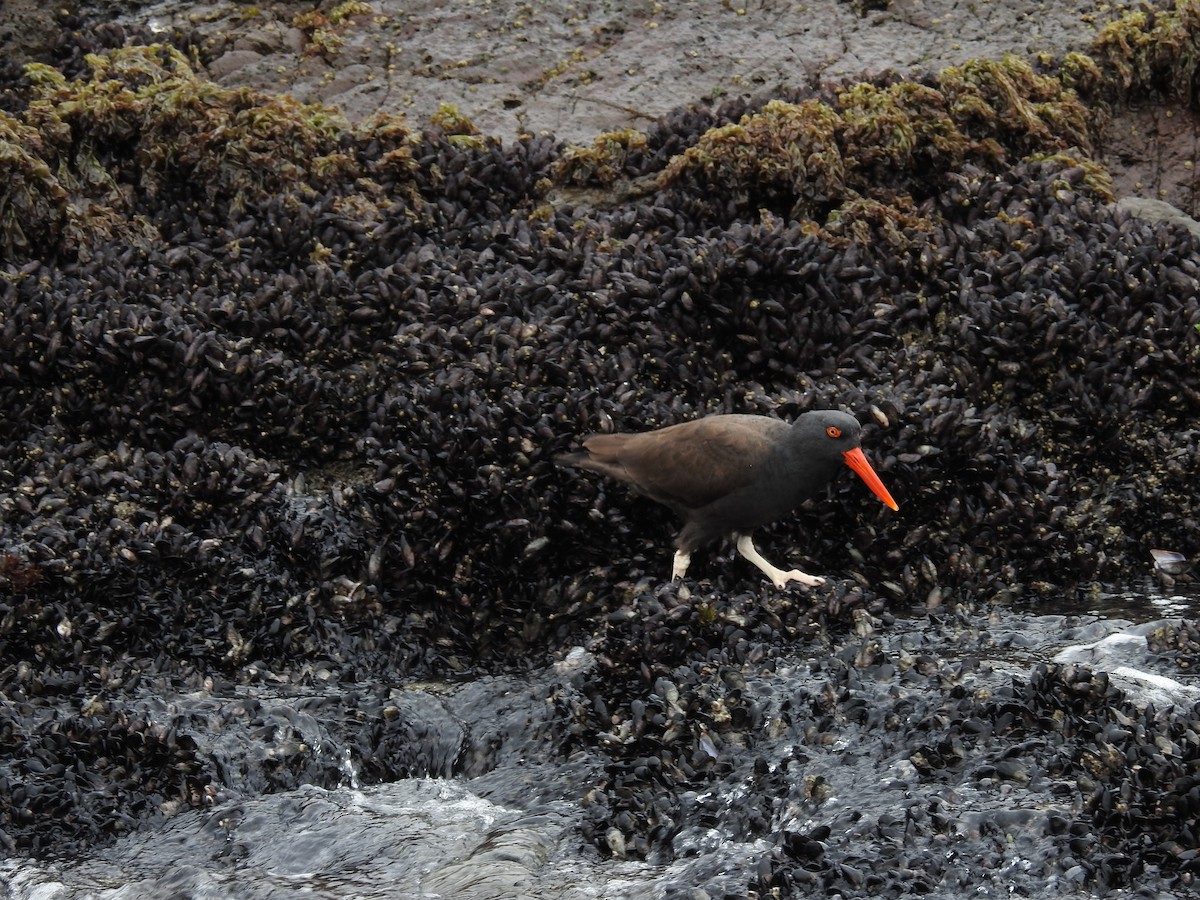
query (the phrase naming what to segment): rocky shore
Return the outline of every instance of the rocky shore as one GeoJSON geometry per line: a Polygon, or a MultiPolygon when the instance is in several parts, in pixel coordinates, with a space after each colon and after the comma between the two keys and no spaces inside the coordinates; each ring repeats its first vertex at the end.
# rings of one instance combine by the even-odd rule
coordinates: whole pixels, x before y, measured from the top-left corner
{"type": "MultiPolygon", "coordinates": [[[[570,776],[536,788],[492,785],[506,803],[562,801],[580,810],[575,832],[597,859],[664,863],[718,848],[704,833],[761,848],[731,869],[722,856],[722,891],[956,894],[978,885],[1065,885],[1091,890],[1192,884],[1199,720],[1185,702],[1163,709],[1135,701],[1089,666],[1048,660],[1009,678],[966,653],[996,646],[997,610],[1052,613],[1066,598],[1148,573],[1152,548],[1196,552],[1200,342],[1190,112],[1200,31],[1195,3],[1119,15],[1107,26],[1059,6],[1064,47],[996,57],[999,6],[986,3],[973,32],[948,11],[838,6],[709,12],[733,23],[775,16],[766,51],[793,33],[855,35],[908,27],[962,55],[913,78],[881,69],[921,62],[898,55],[874,72],[868,45],[849,47],[809,70],[767,52],[762,83],[724,98],[712,80],[681,107],[669,94],[618,93],[611,72],[582,73],[616,47],[634,48],[645,62],[643,82],[692,90],[654,47],[725,50],[723,19],[692,18],[653,5],[526,10],[485,4],[417,19],[413,9],[402,15],[354,3],[304,12],[226,7],[98,20],[93,9],[47,27],[40,64],[4,70],[0,132],[0,727],[13,753],[0,763],[0,840],[15,858],[71,857],[186,811],[215,811],[234,797],[334,785],[346,776],[339,760],[310,752],[296,708],[259,700],[264,685],[295,692],[337,684],[345,698],[324,709],[322,722],[376,784],[418,775],[480,779],[521,759],[570,776]],[[866,450],[900,504],[897,515],[838,481],[828,498],[762,535],[777,559],[798,545],[805,568],[835,576],[811,592],[762,587],[741,561],[714,553],[682,584],[664,584],[672,523],[662,510],[605,483],[553,464],[583,433],[644,429],[716,412],[777,414],[839,406],[866,424],[866,450]],[[434,707],[414,694],[398,700],[393,687],[537,673],[532,711],[490,723],[478,711],[456,738],[420,724],[434,707]],[[432,89],[393,112],[368,76],[410,12],[410,38],[425,43],[432,89]],[[839,766],[887,764],[893,801],[855,815],[824,788],[839,766]],[[561,31],[583,42],[577,69],[521,34],[561,31]],[[422,30],[453,26],[488,48],[470,55],[422,30]],[[214,722],[245,738],[241,756],[213,743],[214,722]],[[267,94],[265,78],[284,77],[295,96],[267,94]],[[365,74],[327,64],[362,54],[365,74]],[[564,107],[607,110],[563,123],[564,107]],[[343,100],[348,116],[302,100],[343,100]],[[1030,864],[1006,868],[1014,843],[1030,864]]],[[[1146,664],[1178,675],[1196,662],[1195,626],[1176,620],[1149,631],[1146,664]]]]}

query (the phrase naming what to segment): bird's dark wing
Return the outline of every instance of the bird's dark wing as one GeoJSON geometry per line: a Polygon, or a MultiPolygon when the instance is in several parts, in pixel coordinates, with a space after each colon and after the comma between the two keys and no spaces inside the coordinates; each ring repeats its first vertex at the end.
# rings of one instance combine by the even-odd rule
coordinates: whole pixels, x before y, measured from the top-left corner
{"type": "Polygon", "coordinates": [[[588,452],[598,465],[590,466],[626,481],[654,500],[682,510],[699,509],[746,486],[755,478],[779,435],[773,432],[789,427],[784,423],[763,417],[737,416],[713,416],[643,434],[594,435],[583,441],[588,452]]]}

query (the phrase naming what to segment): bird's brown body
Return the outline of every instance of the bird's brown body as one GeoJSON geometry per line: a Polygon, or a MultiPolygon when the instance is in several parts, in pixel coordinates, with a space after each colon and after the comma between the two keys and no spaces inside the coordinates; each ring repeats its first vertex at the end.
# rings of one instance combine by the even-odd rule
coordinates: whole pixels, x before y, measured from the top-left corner
{"type": "Polygon", "coordinates": [[[860,426],[855,418],[836,411],[815,411],[803,414],[791,425],[771,417],[752,415],[716,415],[646,433],[594,434],[582,441],[586,451],[559,456],[561,463],[597,471],[631,485],[641,493],[675,511],[685,523],[677,537],[673,577],[684,575],[693,550],[713,540],[732,535],[740,553],[766,573],[779,588],[794,580],[811,586],[823,580],[797,570],[781,571],[759,556],[749,536],[753,529],[781,518],[824,487],[844,464],[852,466],[889,507],[898,508],[859,450],[860,426]]]}

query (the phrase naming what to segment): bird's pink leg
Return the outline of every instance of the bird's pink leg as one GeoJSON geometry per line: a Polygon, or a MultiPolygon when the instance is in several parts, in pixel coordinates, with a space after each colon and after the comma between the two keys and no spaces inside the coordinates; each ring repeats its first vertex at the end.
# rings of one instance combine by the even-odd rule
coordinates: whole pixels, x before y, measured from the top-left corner
{"type": "Polygon", "coordinates": [[[674,556],[672,570],[672,580],[683,578],[690,563],[690,555],[681,551],[677,551],[674,556]]]}
{"type": "Polygon", "coordinates": [[[772,582],[776,588],[783,588],[791,581],[796,581],[807,587],[814,587],[824,584],[824,578],[808,574],[800,570],[796,569],[785,571],[774,566],[758,553],[754,546],[750,534],[736,535],[736,548],[742,556],[761,570],[772,582]]]}

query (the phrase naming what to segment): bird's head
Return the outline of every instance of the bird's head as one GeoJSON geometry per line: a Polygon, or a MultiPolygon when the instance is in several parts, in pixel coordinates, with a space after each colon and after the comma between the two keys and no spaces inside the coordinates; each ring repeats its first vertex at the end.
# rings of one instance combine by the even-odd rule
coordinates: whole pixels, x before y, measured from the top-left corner
{"type": "Polygon", "coordinates": [[[832,410],[815,410],[803,414],[797,421],[810,436],[808,440],[817,442],[818,446],[823,445],[830,452],[840,453],[843,460],[865,483],[880,500],[891,509],[898,510],[898,506],[864,455],[861,448],[861,426],[855,418],[845,413],[832,410]]]}

